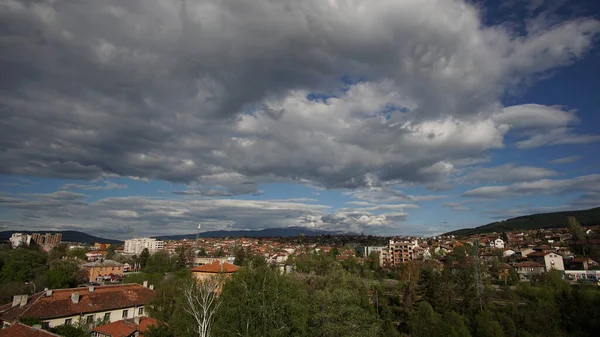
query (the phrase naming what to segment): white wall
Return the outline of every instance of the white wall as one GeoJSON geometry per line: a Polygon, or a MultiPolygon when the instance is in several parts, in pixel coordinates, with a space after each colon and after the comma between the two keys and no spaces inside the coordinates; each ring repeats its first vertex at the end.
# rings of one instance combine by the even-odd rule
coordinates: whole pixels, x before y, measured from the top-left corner
{"type": "MultiPolygon", "coordinates": [[[[105,313],[110,313],[110,322],[113,322],[125,319],[122,315],[123,310],[128,310],[127,318],[133,318],[138,316],[146,316],[145,308],[143,314],[141,315],[138,314],[139,308],[143,308],[143,306],[138,306],[136,307],[132,307],[115,310],[97,312],[95,313],[84,314],[81,318],[85,321],[88,315],[93,315],[93,321],[96,322],[96,320],[104,318],[105,313]]],[[[50,328],[65,324],[65,321],[70,318],[72,320],[72,324],[74,324],[80,319],[80,315],[73,315],[75,316],[57,318],[55,319],[43,320],[44,323],[48,323],[50,328]]]]}
{"type": "Polygon", "coordinates": [[[545,263],[546,267],[546,270],[549,271],[552,269],[563,271],[565,270],[562,256],[559,255],[555,253],[551,253],[544,256],[545,263]]]}

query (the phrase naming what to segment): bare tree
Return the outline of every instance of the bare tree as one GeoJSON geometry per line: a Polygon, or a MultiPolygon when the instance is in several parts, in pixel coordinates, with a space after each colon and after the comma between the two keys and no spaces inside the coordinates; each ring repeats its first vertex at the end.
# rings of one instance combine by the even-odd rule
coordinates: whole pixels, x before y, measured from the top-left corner
{"type": "Polygon", "coordinates": [[[211,277],[206,279],[200,280],[196,283],[192,283],[184,288],[185,303],[184,310],[193,317],[197,324],[196,330],[199,337],[208,337],[210,336],[214,315],[222,301],[218,298],[222,281],[220,277],[211,277]]]}

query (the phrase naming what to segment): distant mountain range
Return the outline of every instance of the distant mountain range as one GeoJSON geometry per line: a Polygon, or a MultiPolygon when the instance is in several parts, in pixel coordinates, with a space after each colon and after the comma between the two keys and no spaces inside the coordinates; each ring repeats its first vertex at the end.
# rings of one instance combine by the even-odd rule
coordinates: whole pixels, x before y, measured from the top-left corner
{"type": "MultiPolygon", "coordinates": [[[[345,234],[352,235],[356,235],[353,233],[348,233],[336,231],[326,231],[301,227],[287,227],[283,228],[274,228],[258,230],[238,230],[228,231],[222,230],[216,231],[200,232],[199,237],[203,238],[226,237],[292,237],[300,235],[309,236],[328,235],[341,235],[345,234]]],[[[195,232],[192,234],[157,236],[156,238],[163,240],[179,240],[187,238],[193,240],[196,236],[195,232]]]]}
{"type": "Polygon", "coordinates": [[[522,216],[498,222],[494,222],[480,227],[461,229],[447,233],[444,235],[466,236],[476,234],[495,232],[502,232],[548,228],[568,227],[567,216],[574,216],[583,226],[591,226],[600,225],[600,207],[592,208],[593,209],[559,212],[534,214],[530,215],[522,216]]]}
{"type": "Polygon", "coordinates": [[[4,231],[0,232],[0,240],[7,240],[11,237],[13,233],[25,233],[29,234],[34,233],[38,233],[42,234],[49,233],[55,234],[58,233],[62,233],[62,241],[69,242],[91,243],[92,244],[96,242],[102,243],[117,244],[121,244],[124,242],[118,240],[102,238],[87,234],[83,232],[70,230],[66,231],[49,231],[45,230],[31,231],[12,230],[10,231],[4,231]]]}
{"type": "MultiPolygon", "coordinates": [[[[241,230],[227,231],[223,230],[203,232],[198,235],[202,238],[227,237],[292,237],[300,235],[308,236],[329,235],[337,235],[348,234],[355,235],[354,233],[350,233],[331,231],[327,231],[298,227],[289,227],[285,228],[274,228],[258,230],[241,230]]],[[[78,231],[48,231],[44,230],[32,231],[20,231],[12,230],[10,231],[4,231],[0,232],[0,241],[7,240],[11,237],[13,233],[39,233],[43,234],[48,233],[63,233],[62,241],[70,242],[93,243],[97,242],[115,244],[122,244],[123,241],[111,239],[101,238],[78,231]]],[[[179,240],[187,238],[193,240],[196,236],[195,232],[192,234],[174,235],[152,236],[161,240],[179,240]]]]}

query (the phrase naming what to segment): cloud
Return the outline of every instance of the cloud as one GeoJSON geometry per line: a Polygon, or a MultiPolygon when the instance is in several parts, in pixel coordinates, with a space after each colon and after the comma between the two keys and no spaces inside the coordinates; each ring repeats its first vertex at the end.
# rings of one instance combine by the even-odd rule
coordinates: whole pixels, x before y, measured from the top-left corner
{"type": "Polygon", "coordinates": [[[363,205],[368,205],[374,203],[394,203],[410,201],[411,202],[416,202],[431,201],[446,198],[446,195],[410,195],[396,189],[385,187],[371,187],[367,188],[344,192],[344,194],[349,195],[358,200],[349,202],[348,203],[360,206],[363,205]]]}
{"type": "MultiPolygon", "coordinates": [[[[356,1],[286,0],[278,2],[259,0],[249,2],[140,0],[88,2],[6,1],[0,16],[3,79],[0,83],[1,130],[0,173],[89,180],[105,177],[134,177],[192,184],[199,195],[227,195],[255,193],[260,182],[293,181],[331,188],[364,188],[402,184],[421,184],[433,189],[450,188],[446,181],[460,163],[484,156],[489,150],[502,148],[509,125],[495,121],[493,115],[505,113],[498,98],[511,88],[532,82],[553,69],[573,63],[590,49],[600,29],[598,20],[580,17],[519,34],[505,25],[485,26],[479,8],[461,1],[414,0],[410,1],[356,1]],[[311,99],[311,94],[323,95],[324,99],[311,99]]],[[[518,147],[596,141],[595,135],[575,135],[568,127],[551,139],[532,139],[518,147]]],[[[553,124],[569,119],[569,112],[552,114],[553,124]]]]}
{"type": "Polygon", "coordinates": [[[472,210],[468,207],[459,202],[446,202],[441,204],[443,205],[441,206],[447,207],[453,210],[454,211],[468,211],[472,210]]]}
{"type": "Polygon", "coordinates": [[[559,158],[549,161],[549,163],[556,164],[566,164],[575,162],[581,159],[581,156],[575,155],[577,156],[571,156],[559,158]]]}
{"type": "Polygon", "coordinates": [[[508,185],[490,186],[479,187],[465,192],[461,195],[465,197],[484,198],[496,198],[515,197],[528,195],[545,194],[562,194],[572,192],[600,191],[600,175],[596,174],[581,176],[575,178],[559,180],[543,179],[525,182],[520,182],[508,185]]]}
{"type": "Polygon", "coordinates": [[[558,175],[558,172],[544,168],[529,166],[517,166],[513,164],[506,164],[504,165],[486,168],[478,168],[460,178],[469,183],[503,183],[524,181],[537,180],[558,175]]]}
{"type": "Polygon", "coordinates": [[[129,187],[124,184],[119,184],[109,181],[103,181],[104,185],[92,184],[81,184],[71,183],[65,184],[60,187],[61,190],[107,190],[124,189],[129,187]]]}
{"type": "Polygon", "coordinates": [[[521,130],[522,134],[526,139],[517,142],[516,147],[520,149],[530,149],[542,146],[573,144],[582,144],[600,141],[600,135],[586,134],[576,134],[573,128],[567,126],[580,122],[574,110],[565,111],[559,106],[548,106],[536,104],[525,104],[523,105],[513,106],[504,108],[502,112],[494,115],[493,118],[496,123],[510,125],[511,130],[521,130]]]}
{"type": "Polygon", "coordinates": [[[14,195],[6,193],[0,194],[0,207],[6,210],[11,217],[9,223],[12,228],[58,230],[77,229],[93,234],[123,239],[138,235],[153,236],[171,234],[187,234],[193,232],[199,222],[203,224],[203,230],[257,229],[296,226],[305,226],[322,229],[374,233],[378,234],[396,232],[408,215],[403,210],[418,207],[410,204],[398,205],[372,205],[368,207],[353,209],[348,208],[331,212],[330,206],[318,204],[318,200],[307,198],[297,198],[274,200],[206,199],[189,199],[177,200],[134,196],[126,197],[109,197],[90,202],[85,201],[86,195],[67,191],[59,191],[47,194],[28,194],[14,195]]]}

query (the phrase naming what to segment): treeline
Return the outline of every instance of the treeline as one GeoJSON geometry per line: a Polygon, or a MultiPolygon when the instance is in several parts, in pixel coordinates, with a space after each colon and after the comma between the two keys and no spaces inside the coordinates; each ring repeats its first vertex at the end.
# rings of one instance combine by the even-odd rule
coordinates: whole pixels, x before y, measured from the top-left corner
{"type": "MultiPolygon", "coordinates": [[[[210,336],[454,336],[458,337],[479,336],[485,337],[548,336],[594,336],[600,327],[600,293],[596,287],[572,286],[562,279],[559,272],[546,274],[529,283],[521,283],[516,286],[492,287],[484,277],[479,293],[474,265],[467,260],[457,261],[450,256],[443,269],[433,263],[410,262],[394,272],[393,281],[362,276],[372,275],[370,267],[357,268],[354,261],[339,262],[327,254],[304,254],[294,259],[301,272],[285,274],[258,257],[246,258],[244,266],[224,283],[221,294],[209,309],[213,310],[210,336]]],[[[152,316],[168,324],[149,333],[149,337],[166,336],[199,336],[197,319],[190,312],[190,303],[183,290],[194,282],[189,275],[162,280],[157,287],[157,297],[148,305],[152,316]]],[[[197,298],[203,296],[198,289],[197,298]]]]}
{"type": "MultiPolygon", "coordinates": [[[[86,282],[87,273],[79,268],[79,264],[75,261],[82,253],[78,250],[68,251],[66,245],[61,245],[49,253],[44,252],[39,246],[34,245],[29,247],[20,247],[14,250],[7,246],[0,249],[0,303],[6,303],[11,301],[13,296],[19,294],[31,294],[36,291],[40,291],[47,287],[53,289],[75,287],[79,284],[86,282]]],[[[82,256],[85,258],[85,251],[82,256]]]]}

